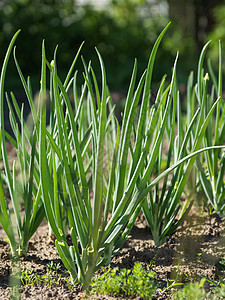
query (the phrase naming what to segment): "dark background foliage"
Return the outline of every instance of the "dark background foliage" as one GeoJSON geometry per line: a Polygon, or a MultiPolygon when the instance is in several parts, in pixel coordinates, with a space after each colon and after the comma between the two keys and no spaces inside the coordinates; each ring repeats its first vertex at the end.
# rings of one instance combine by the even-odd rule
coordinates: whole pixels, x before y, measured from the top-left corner
{"type": "MultiPolygon", "coordinates": [[[[170,73],[177,50],[180,56],[178,66],[180,82],[185,82],[189,72],[195,68],[201,48],[209,38],[214,40],[225,39],[225,1],[207,0],[109,0],[107,5],[101,6],[88,4],[82,5],[75,0],[0,0],[0,61],[2,62],[9,42],[12,36],[17,30],[22,29],[16,44],[16,54],[25,76],[31,75],[34,86],[38,89],[40,73],[41,51],[42,40],[45,39],[48,60],[52,60],[55,47],[59,43],[58,56],[59,68],[63,77],[80,45],[85,40],[82,54],[87,61],[92,60],[93,65],[97,65],[97,59],[94,47],[96,46],[103,56],[107,70],[109,86],[113,90],[123,90],[127,88],[133,66],[134,58],[138,59],[140,73],[145,69],[153,43],[167,22],[172,21],[171,27],[164,39],[157,55],[156,67],[154,71],[154,82],[158,82],[164,73],[170,73]]],[[[8,73],[7,82],[10,86],[17,89],[16,70],[12,59],[8,73]]],[[[217,56],[216,47],[211,47],[210,53],[213,60],[217,56]]]]}

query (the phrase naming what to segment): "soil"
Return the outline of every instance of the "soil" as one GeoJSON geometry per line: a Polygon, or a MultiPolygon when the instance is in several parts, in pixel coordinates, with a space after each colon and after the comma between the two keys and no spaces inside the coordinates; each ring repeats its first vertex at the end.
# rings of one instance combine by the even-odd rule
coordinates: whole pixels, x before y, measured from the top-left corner
{"type": "MultiPolygon", "coordinates": [[[[155,247],[149,228],[145,225],[145,221],[138,220],[133,229],[130,236],[121,250],[112,260],[111,267],[128,268],[133,268],[135,262],[141,262],[143,266],[147,266],[155,260],[152,267],[156,274],[156,278],[158,282],[158,287],[163,290],[167,285],[168,282],[172,283],[175,279],[177,283],[182,283],[199,280],[200,278],[199,274],[205,275],[214,280],[223,272],[220,267],[219,260],[224,258],[225,248],[225,235],[223,230],[224,226],[223,221],[216,215],[206,216],[200,215],[200,210],[195,207],[191,212],[188,218],[182,226],[172,235],[168,239],[166,243],[159,247],[155,247]]],[[[21,273],[27,269],[32,269],[34,274],[42,275],[46,275],[46,266],[52,262],[61,266],[59,272],[61,279],[51,285],[47,284],[21,286],[21,299],[78,299],[85,298],[85,294],[81,292],[80,285],[69,289],[64,279],[68,276],[61,262],[58,254],[53,242],[48,236],[48,224],[44,221],[29,243],[29,251],[27,257],[21,259],[20,265],[21,273]]],[[[10,285],[10,275],[12,267],[12,262],[10,259],[10,251],[8,243],[4,241],[4,232],[0,228],[0,299],[9,299],[12,292],[10,285]]],[[[162,292],[157,291],[156,299],[170,299],[173,289],[162,292]]],[[[92,294],[91,299],[132,299],[127,297],[94,296],[92,294]]]]}
{"type": "MultiPolygon", "coordinates": [[[[201,280],[200,274],[207,276],[213,280],[217,280],[219,275],[223,276],[224,271],[218,261],[224,258],[225,248],[225,244],[224,221],[216,214],[210,215],[202,211],[200,207],[194,206],[183,225],[172,235],[167,239],[166,243],[159,247],[155,246],[149,229],[143,216],[139,216],[132,231],[130,236],[121,250],[112,260],[111,267],[126,268],[133,268],[135,262],[140,262],[147,268],[152,262],[152,268],[156,273],[156,278],[158,282],[158,288],[164,291],[158,290],[155,299],[172,299],[173,288],[166,289],[168,283],[171,284],[175,281],[178,283],[184,283],[201,280]]],[[[11,288],[13,278],[11,275],[12,267],[23,272],[27,269],[32,269],[34,275],[41,276],[47,274],[47,265],[52,262],[61,265],[58,273],[62,277],[57,280],[53,278],[51,283],[35,285],[21,285],[19,291],[22,299],[83,299],[89,297],[84,293],[82,293],[80,286],[71,287],[68,283],[68,275],[60,259],[53,241],[48,234],[48,226],[46,221],[44,221],[30,241],[28,255],[19,262],[13,262],[10,258],[10,251],[9,246],[5,239],[4,231],[0,227],[0,299],[10,299],[11,295],[15,294],[14,299],[18,299],[18,288],[11,288]]],[[[118,297],[114,297],[106,295],[93,295],[88,299],[140,299],[140,298],[118,297]]]]}

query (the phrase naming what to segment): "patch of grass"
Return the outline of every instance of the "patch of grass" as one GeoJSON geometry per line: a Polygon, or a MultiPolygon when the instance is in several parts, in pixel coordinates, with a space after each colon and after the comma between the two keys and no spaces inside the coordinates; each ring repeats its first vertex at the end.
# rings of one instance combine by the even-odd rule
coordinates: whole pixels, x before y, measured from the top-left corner
{"type": "Polygon", "coordinates": [[[104,272],[101,276],[94,278],[91,283],[91,294],[97,293],[98,294],[120,295],[122,294],[126,296],[139,296],[144,299],[152,299],[153,295],[154,295],[157,288],[157,284],[155,280],[155,273],[152,269],[149,272],[144,269],[140,263],[135,263],[133,270],[125,269],[121,269],[119,273],[117,268],[109,269],[103,268],[104,272]]]}

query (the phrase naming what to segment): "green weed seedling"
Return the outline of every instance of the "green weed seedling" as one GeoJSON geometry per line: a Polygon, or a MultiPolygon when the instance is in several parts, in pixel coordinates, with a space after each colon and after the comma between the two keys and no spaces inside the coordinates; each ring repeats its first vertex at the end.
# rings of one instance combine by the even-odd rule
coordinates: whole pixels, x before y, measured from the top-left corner
{"type": "Polygon", "coordinates": [[[148,272],[144,269],[140,263],[135,263],[133,270],[123,269],[118,272],[118,268],[110,269],[103,268],[104,273],[100,276],[93,279],[91,283],[91,290],[90,295],[95,293],[99,294],[120,295],[122,294],[126,296],[139,296],[143,299],[151,299],[155,293],[157,288],[157,284],[155,280],[155,272],[151,270],[148,272]]]}
{"type": "Polygon", "coordinates": [[[179,282],[177,281],[179,281],[180,273],[180,268],[178,264],[178,270],[177,270],[175,279],[169,280],[168,278],[167,281],[166,287],[165,287],[162,289],[159,288],[158,291],[159,289],[160,294],[162,294],[175,287],[183,285],[183,283],[179,282]]]}
{"type": "Polygon", "coordinates": [[[75,281],[70,277],[68,277],[64,279],[66,285],[69,291],[70,291],[79,283],[75,281]]]}
{"type": "Polygon", "coordinates": [[[225,259],[223,259],[225,258],[221,259],[218,261],[219,267],[219,269],[224,270],[225,270],[225,259]]]}
{"type": "Polygon", "coordinates": [[[44,279],[45,284],[51,286],[55,284],[59,284],[61,279],[61,274],[58,273],[58,272],[60,268],[60,263],[54,263],[52,260],[50,263],[46,265],[46,273],[45,277],[41,277],[44,279]]]}
{"type": "Polygon", "coordinates": [[[33,269],[26,269],[26,270],[22,272],[20,279],[22,284],[25,285],[36,285],[34,286],[43,285],[48,285],[50,286],[59,284],[61,280],[61,274],[59,274],[60,265],[59,263],[57,264],[52,261],[50,263],[46,265],[46,274],[42,275],[36,274],[33,272],[33,269]]]}
{"type": "Polygon", "coordinates": [[[220,275],[219,278],[219,282],[212,280],[208,277],[200,274],[199,275],[204,278],[203,279],[208,281],[213,287],[212,286],[213,293],[210,293],[209,295],[209,299],[215,300],[218,299],[224,299],[225,297],[225,281],[220,275]]]}
{"type": "Polygon", "coordinates": [[[203,285],[204,287],[205,279],[201,279],[201,281],[199,282],[192,282],[185,286],[173,295],[173,299],[176,300],[178,299],[183,300],[183,299],[188,300],[205,300],[206,294],[203,285]]]}
{"type": "Polygon", "coordinates": [[[200,252],[201,253],[197,253],[197,262],[201,262],[202,260],[202,253],[200,252]]]}
{"type": "Polygon", "coordinates": [[[215,293],[215,297],[218,297],[215,299],[224,299],[225,297],[225,283],[223,283],[225,282],[221,283],[219,287],[215,288],[214,289],[215,293]]]}
{"type": "Polygon", "coordinates": [[[25,269],[25,271],[23,271],[20,278],[21,280],[22,285],[37,285],[41,282],[39,282],[39,278],[38,276],[34,274],[32,269],[25,269]]]}

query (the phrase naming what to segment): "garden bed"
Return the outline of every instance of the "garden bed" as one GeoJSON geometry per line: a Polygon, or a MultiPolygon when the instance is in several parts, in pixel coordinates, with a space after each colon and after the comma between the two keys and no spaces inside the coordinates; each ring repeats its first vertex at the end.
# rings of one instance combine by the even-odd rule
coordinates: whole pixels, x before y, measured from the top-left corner
{"type": "MultiPolygon", "coordinates": [[[[148,267],[152,263],[152,268],[156,273],[157,284],[159,289],[164,290],[162,293],[158,290],[155,296],[157,299],[170,299],[175,288],[166,289],[167,283],[172,284],[174,280],[178,283],[187,283],[191,281],[199,281],[201,277],[197,274],[207,275],[210,279],[217,280],[219,275],[223,273],[218,261],[224,257],[225,247],[224,238],[225,238],[223,221],[216,214],[209,216],[202,212],[200,207],[194,206],[183,226],[178,229],[176,233],[169,237],[166,243],[159,247],[155,247],[149,230],[141,216],[136,222],[129,239],[127,240],[122,249],[112,260],[111,267],[132,269],[135,262],[140,262],[143,266],[148,267]]],[[[47,276],[46,282],[34,283],[21,286],[21,291],[22,299],[76,299],[85,298],[86,296],[81,290],[80,286],[71,287],[68,279],[68,275],[60,259],[53,242],[48,235],[48,225],[44,221],[29,243],[29,251],[27,257],[21,259],[21,273],[26,270],[33,270],[30,279],[34,278],[47,276]],[[58,271],[47,271],[47,266],[52,263],[61,265],[58,271]]],[[[11,291],[10,284],[10,272],[11,268],[10,251],[8,244],[4,240],[4,232],[0,228],[0,295],[0,299],[9,299],[11,291]]],[[[91,299],[140,299],[140,297],[126,297],[122,294],[118,297],[106,295],[91,295],[91,299]]]]}
{"type": "Polygon", "coordinates": [[[21,299],[71,299],[90,298],[107,299],[112,296],[124,299],[129,296],[138,299],[166,299],[215,300],[225,296],[224,268],[225,270],[223,224],[218,215],[224,215],[225,205],[225,187],[224,176],[225,168],[224,143],[225,125],[224,121],[225,107],[222,98],[222,67],[221,44],[219,43],[219,69],[218,82],[210,65],[208,74],[203,69],[204,58],[209,42],[204,46],[200,56],[196,84],[193,73],[189,75],[187,86],[187,113],[182,115],[178,86],[176,79],[177,55],[175,60],[170,83],[163,76],[154,105],[149,105],[152,73],[156,53],[161,40],[168,28],[168,24],[157,39],[150,56],[147,69],[136,84],[137,64],[136,59],[126,100],[121,124],[117,121],[107,84],[103,60],[97,49],[102,76],[101,85],[98,84],[94,70],[84,62],[84,84],[78,98],[76,74],[72,77],[74,66],[82,47],[80,47],[64,82],[58,77],[56,50],[51,64],[46,58],[44,41],[42,47],[42,66],[39,95],[34,99],[29,78],[26,82],[14,53],[14,60],[32,112],[28,118],[24,118],[24,105],[20,107],[13,93],[6,94],[12,135],[5,129],[4,110],[4,83],[8,60],[19,31],[12,37],[1,73],[1,109],[0,140],[2,157],[0,183],[0,222],[3,229],[0,233],[1,248],[0,285],[2,298],[21,299]],[[209,79],[212,78],[212,92],[208,95],[209,79]],[[173,289],[186,285],[175,295],[173,289]],[[50,76],[50,86],[48,91],[48,76],[50,76]],[[214,291],[208,283],[217,287],[214,291]],[[203,199],[207,210],[203,210],[203,199]],[[50,226],[53,233],[48,234],[50,226]],[[12,146],[8,146],[7,139],[12,146]]]}

